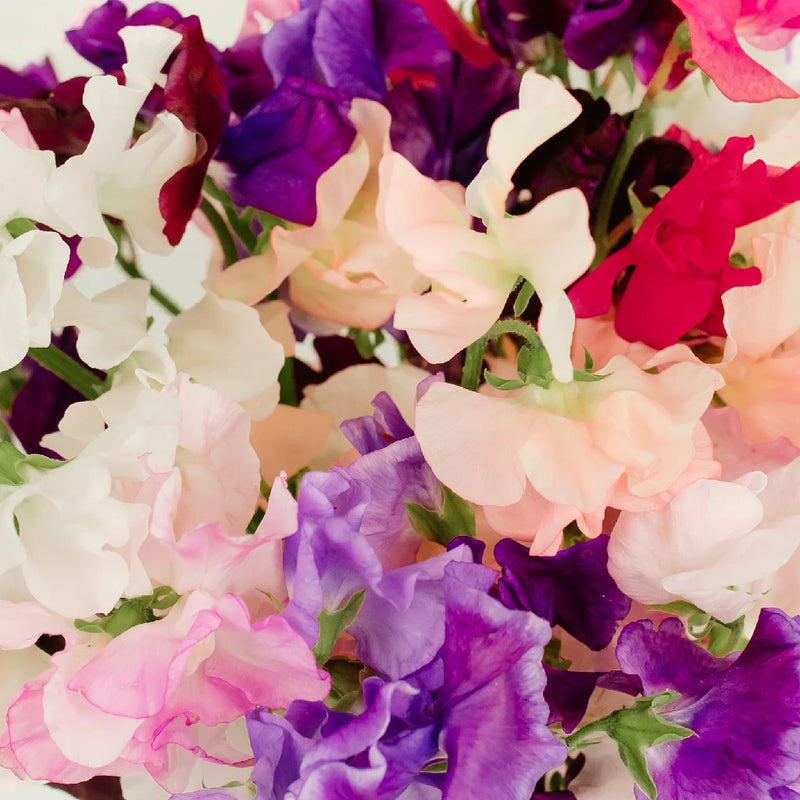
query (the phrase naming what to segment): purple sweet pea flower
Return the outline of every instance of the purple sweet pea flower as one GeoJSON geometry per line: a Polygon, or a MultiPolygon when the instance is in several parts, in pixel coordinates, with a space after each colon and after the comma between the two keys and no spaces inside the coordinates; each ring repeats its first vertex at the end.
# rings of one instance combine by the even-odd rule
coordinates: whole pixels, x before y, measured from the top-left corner
{"type": "Polygon", "coordinates": [[[229,128],[217,158],[228,163],[233,172],[233,179],[229,188],[235,201],[242,205],[249,205],[293,222],[309,225],[316,219],[316,183],[320,176],[349,150],[355,137],[355,129],[348,118],[349,100],[342,92],[301,79],[292,77],[284,80],[274,92],[253,107],[238,125],[229,128]]]}
{"type": "Polygon", "coordinates": [[[0,96],[20,98],[45,97],[58,84],[58,80],[50,60],[46,58],[40,63],[31,63],[19,70],[14,70],[0,64],[0,96]]]}
{"type": "Polygon", "coordinates": [[[363,711],[357,715],[331,711],[322,703],[294,702],[283,718],[262,710],[248,713],[248,729],[256,762],[252,777],[257,789],[257,800],[309,800],[328,797],[421,800],[481,800],[489,795],[511,800],[529,800],[539,777],[565,760],[566,748],[546,729],[547,708],[542,698],[544,676],[541,665],[542,649],[550,634],[549,625],[528,612],[509,610],[486,593],[497,577],[493,570],[480,565],[452,563],[445,568],[443,617],[446,631],[440,654],[424,670],[403,680],[388,682],[373,676],[363,682],[363,711]],[[447,773],[421,772],[429,763],[447,758],[447,773]]]}
{"type": "Polygon", "coordinates": [[[549,621],[552,626],[558,625],[593,650],[601,650],[609,644],[616,631],[617,623],[626,616],[632,601],[619,590],[607,570],[608,556],[607,549],[608,537],[600,536],[595,539],[575,544],[553,556],[530,556],[527,548],[511,539],[501,540],[495,547],[495,558],[503,570],[498,586],[500,599],[508,608],[524,608],[549,621]]]}
{"type": "Polygon", "coordinates": [[[263,35],[257,34],[240,40],[224,51],[220,52],[212,46],[212,52],[223,77],[232,111],[241,117],[245,115],[254,105],[268,96],[274,90],[274,81],[262,55],[263,35]]]}
{"type": "Polygon", "coordinates": [[[428,75],[438,66],[450,62],[451,52],[444,39],[428,19],[420,6],[406,0],[306,0],[293,15],[277,22],[264,38],[263,51],[265,60],[277,84],[291,76],[300,77],[336,88],[348,95],[380,100],[385,94],[393,73],[428,75]]]}
{"type": "MultiPolygon", "coordinates": [[[[649,620],[629,624],[620,635],[616,653],[623,671],[640,676],[645,694],[651,695],[669,689],[680,692],[681,698],[657,710],[667,720],[692,729],[696,736],[650,748],[645,756],[660,797],[682,800],[759,800],[791,797],[800,784],[800,693],[800,617],[791,618],[779,609],[763,609],[750,642],[742,652],[719,660],[683,636],[683,623],[674,618],[663,621],[657,631],[649,620]]],[[[636,789],[637,798],[643,800],[645,795],[636,789]]]]}
{"type": "MultiPolygon", "coordinates": [[[[390,551],[391,545],[374,516],[377,537],[369,536],[362,530],[373,493],[368,483],[355,478],[341,467],[325,473],[309,473],[304,477],[298,497],[298,532],[285,541],[284,564],[291,600],[283,614],[312,646],[319,635],[318,617],[323,608],[335,612],[357,591],[366,590],[364,601],[358,616],[348,629],[356,637],[355,654],[391,678],[397,678],[421,668],[435,656],[444,638],[442,573],[450,561],[471,560],[471,551],[464,546],[423,562],[393,569],[384,569],[377,547],[384,545],[390,551]]],[[[415,443],[410,438],[395,444],[415,443]]]]}
{"type": "Polygon", "coordinates": [[[126,60],[125,48],[119,32],[123,27],[131,25],[158,25],[171,27],[182,18],[181,13],[171,6],[163,3],[151,3],[129,16],[125,4],[119,0],[107,0],[107,2],[90,12],[80,27],[66,32],[66,38],[75,51],[88,61],[98,67],[105,73],[111,73],[121,69],[126,60]]]}

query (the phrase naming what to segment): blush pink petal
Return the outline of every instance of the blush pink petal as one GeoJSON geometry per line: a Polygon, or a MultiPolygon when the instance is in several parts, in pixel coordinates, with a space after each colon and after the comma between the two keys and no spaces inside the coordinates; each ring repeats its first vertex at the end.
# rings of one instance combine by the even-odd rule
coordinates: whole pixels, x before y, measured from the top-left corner
{"type": "Polygon", "coordinates": [[[692,58],[703,71],[709,76],[724,95],[733,101],[762,102],[776,98],[793,98],[798,96],[797,92],[747,55],[737,40],[737,26],[742,8],[741,0],[721,0],[711,3],[706,0],[672,0],[687,17],[691,38],[692,58]]]}

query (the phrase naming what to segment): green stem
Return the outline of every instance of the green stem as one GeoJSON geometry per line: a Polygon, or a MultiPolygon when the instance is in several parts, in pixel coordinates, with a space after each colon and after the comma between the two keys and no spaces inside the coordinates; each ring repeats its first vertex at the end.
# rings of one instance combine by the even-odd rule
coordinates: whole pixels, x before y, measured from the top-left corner
{"type": "Polygon", "coordinates": [[[125,258],[118,253],[117,260],[121,267],[130,277],[134,278],[147,280],[150,285],[150,296],[166,310],[173,315],[178,315],[181,311],[180,307],[157,287],[147,278],[140,272],[136,264],[131,260],[125,258]]]}
{"type": "Polygon", "coordinates": [[[609,235],[609,224],[614,201],[617,196],[625,171],[636,147],[651,131],[651,112],[654,98],[647,95],[640,106],[634,113],[629,127],[611,169],[599,203],[593,234],[597,247],[593,267],[601,263],[607,256],[612,246],[609,235]]]}
{"type": "Polygon", "coordinates": [[[100,387],[102,382],[91,371],[51,344],[47,347],[41,348],[29,348],[28,355],[37,363],[61,379],[89,400],[93,400],[101,395],[100,387]]]}
{"type": "Polygon", "coordinates": [[[284,405],[298,406],[298,401],[295,374],[295,367],[294,358],[290,357],[285,359],[284,364],[279,373],[278,379],[280,390],[280,395],[279,402],[284,405]]]}
{"type": "Polygon", "coordinates": [[[504,334],[511,334],[524,339],[534,349],[541,347],[541,339],[533,327],[524,322],[512,318],[496,321],[485,335],[467,347],[461,383],[461,387],[474,391],[478,388],[484,356],[487,344],[490,339],[495,339],[504,334]]]}
{"type": "Polygon", "coordinates": [[[239,260],[239,255],[233,238],[224,220],[217,210],[206,197],[203,197],[200,204],[200,210],[205,215],[213,229],[219,241],[222,248],[226,264],[228,266],[239,260]]]}

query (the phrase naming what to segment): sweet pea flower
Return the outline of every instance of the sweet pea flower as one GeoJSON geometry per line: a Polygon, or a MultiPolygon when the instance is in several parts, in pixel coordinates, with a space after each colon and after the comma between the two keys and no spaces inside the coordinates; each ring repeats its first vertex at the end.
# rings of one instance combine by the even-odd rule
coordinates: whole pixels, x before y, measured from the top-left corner
{"type": "Polygon", "coordinates": [[[568,350],[575,316],[563,290],[586,270],[595,249],[588,230],[588,207],[580,190],[568,189],[549,196],[521,217],[505,217],[505,201],[512,187],[511,176],[526,156],[577,117],[581,104],[554,83],[530,70],[523,78],[520,90],[520,109],[504,114],[494,122],[487,149],[488,160],[467,190],[464,200],[454,186],[437,184],[419,173],[398,154],[387,158],[382,167],[388,187],[384,208],[388,234],[411,255],[416,269],[432,281],[433,291],[423,295],[407,295],[398,301],[394,325],[408,331],[412,343],[428,362],[443,363],[483,334],[500,315],[508,295],[520,274],[532,283],[543,304],[539,328],[558,380],[569,381],[572,373],[568,350]],[[480,217],[486,227],[486,234],[472,229],[472,216],[480,217]]]}
{"type": "Polygon", "coordinates": [[[379,103],[357,98],[352,101],[349,117],[358,134],[349,151],[319,177],[316,186],[317,218],[310,227],[274,228],[270,251],[235,264],[220,277],[223,282],[258,286],[257,294],[266,295],[288,278],[289,297],[293,305],[310,315],[337,325],[373,329],[378,328],[392,316],[399,296],[424,289],[427,283],[413,268],[407,254],[386,236],[382,208],[385,178],[379,177],[380,166],[392,152],[389,140],[390,114],[379,103]]]}
{"type": "Polygon", "coordinates": [[[623,356],[615,356],[599,373],[607,376],[594,382],[551,383],[548,388],[527,385],[514,397],[492,397],[443,383],[432,383],[417,404],[416,433],[426,459],[439,479],[468,501],[502,509],[512,516],[511,537],[552,542],[573,518],[588,536],[598,536],[606,506],[634,510],[661,506],[677,488],[701,477],[715,477],[720,467],[703,453],[707,437],[699,420],[722,381],[712,367],[687,363],[674,365],[657,374],[648,374],[623,356]],[[525,510],[531,494],[533,503],[552,512],[529,517],[525,510]]]}
{"type": "Polygon", "coordinates": [[[739,41],[740,37],[758,49],[777,50],[786,46],[800,30],[800,14],[793,0],[774,0],[767,2],[756,0],[725,0],[711,3],[704,0],[672,0],[685,15],[688,21],[691,39],[691,57],[710,78],[725,96],[735,101],[762,102],[777,98],[796,98],[798,93],[747,54],[739,41]]]}
{"type": "Polygon", "coordinates": [[[69,159],[49,176],[44,196],[63,222],[55,228],[68,235],[81,235],[77,253],[84,263],[101,267],[112,263],[116,253],[116,246],[102,218],[105,213],[125,222],[134,240],[146,250],[157,253],[168,253],[172,247],[163,232],[165,221],[159,209],[159,194],[166,181],[195,158],[195,138],[174,114],[163,112],[156,117],[149,129],[130,145],[137,114],[154,84],[164,63],[181,39],[180,33],[158,26],[137,26],[119,31],[128,53],[128,61],[123,68],[126,82],[121,86],[112,75],[97,76],[87,81],[82,101],[92,117],[94,129],[85,151],[69,159]]]}
{"type": "MultiPolygon", "coordinates": [[[[657,710],[665,720],[690,728],[695,734],[679,741],[668,741],[645,750],[645,757],[659,796],[696,800],[792,798],[800,780],[800,766],[795,756],[800,718],[796,688],[800,661],[800,621],[777,609],[763,609],[748,645],[741,653],[718,659],[684,636],[684,623],[674,617],[663,621],[657,631],[649,620],[630,624],[620,634],[616,652],[623,671],[640,676],[645,696],[669,690],[681,693],[679,698],[657,710]]],[[[635,791],[636,800],[644,800],[646,795],[638,787],[635,791]]]]}
{"type": "Polygon", "coordinates": [[[755,141],[751,138],[730,138],[719,154],[699,153],[688,173],[653,208],[627,245],[613,253],[594,270],[577,282],[568,293],[578,317],[602,316],[614,305],[616,331],[625,339],[661,349],[673,344],[695,327],[714,335],[724,335],[721,296],[732,287],[753,285],[761,279],[757,268],[734,268],[729,261],[736,229],[772,214],[800,198],[800,165],[787,169],[769,167],[761,160],[745,165],[744,160],[755,141]],[[629,280],[619,286],[616,281],[632,266],[629,280]]]}
{"type": "Polygon", "coordinates": [[[6,581],[14,577],[35,600],[51,611],[73,618],[109,612],[134,578],[124,551],[132,535],[134,511],[112,496],[112,480],[108,470],[97,458],[85,457],[50,468],[23,467],[24,484],[0,486],[0,532],[3,556],[0,571],[6,581]]]}
{"type": "Polygon", "coordinates": [[[329,677],[316,668],[312,652],[284,620],[275,614],[254,621],[240,598],[230,593],[219,597],[196,591],[179,600],[163,618],[132,627],[113,639],[105,633],[85,633],[81,642],[53,658],[53,668],[25,685],[9,708],[3,761],[10,749],[17,772],[38,778],[71,783],[87,779],[101,770],[105,774],[134,774],[145,769],[169,792],[185,788],[189,765],[199,758],[243,766],[250,756],[225,741],[226,727],[246,712],[260,706],[285,707],[295,699],[319,700],[329,692],[329,677]]]}
{"type": "MultiPolygon", "coordinates": [[[[733,481],[700,480],[683,489],[662,509],[639,514],[623,512],[614,526],[609,546],[609,570],[620,588],[635,600],[647,604],[664,604],[684,599],[727,623],[775,601],[775,573],[792,568],[787,564],[800,547],[800,509],[793,489],[800,475],[800,459],[790,464],[768,473],[750,472],[733,481]]],[[[781,606],[798,610],[796,601],[781,606]]]]}
{"type": "Polygon", "coordinates": [[[791,299],[800,291],[800,240],[780,235],[767,235],[753,240],[755,259],[763,274],[763,281],[755,286],[732,289],[723,295],[724,323],[728,335],[722,360],[716,367],[725,379],[726,385],[720,392],[720,397],[738,412],[744,438],[755,443],[766,443],[784,436],[795,446],[800,446],[800,425],[793,410],[800,399],[798,379],[800,368],[800,314],[791,299]]]}

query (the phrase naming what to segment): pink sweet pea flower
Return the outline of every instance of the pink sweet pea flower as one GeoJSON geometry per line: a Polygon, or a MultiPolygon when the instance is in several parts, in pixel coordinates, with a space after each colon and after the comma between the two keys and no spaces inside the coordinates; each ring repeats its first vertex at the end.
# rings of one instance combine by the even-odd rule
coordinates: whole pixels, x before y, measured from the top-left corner
{"type": "Polygon", "coordinates": [[[329,691],[329,676],[317,668],[312,651],[279,615],[253,621],[241,599],[231,593],[217,598],[203,592],[195,592],[181,599],[163,619],[135,626],[113,639],[104,634],[85,634],[81,643],[53,657],[53,668],[25,686],[8,711],[8,732],[1,742],[3,761],[19,773],[40,779],[74,783],[97,774],[134,775],[144,767],[167,791],[182,791],[188,778],[181,752],[220,763],[245,764],[251,754],[234,749],[225,739],[226,727],[251,709],[261,706],[284,708],[295,699],[321,700],[329,691]]]}
{"type": "Polygon", "coordinates": [[[588,536],[597,535],[606,506],[636,510],[663,505],[686,481],[718,475],[719,466],[704,453],[708,440],[699,419],[722,381],[711,366],[685,363],[674,365],[657,374],[648,374],[623,356],[615,356],[601,372],[608,376],[596,382],[553,383],[545,389],[530,384],[514,397],[490,397],[441,382],[432,384],[417,405],[416,433],[425,457],[439,479],[465,499],[482,505],[508,507],[523,501],[529,508],[540,507],[542,499],[563,509],[529,520],[529,536],[520,536],[519,515],[509,508],[513,525],[510,534],[537,542],[536,551],[547,552],[563,526],[575,518],[588,536]]]}
{"type": "Polygon", "coordinates": [[[709,76],[724,95],[735,101],[762,102],[777,98],[795,98],[798,93],[750,57],[737,40],[743,38],[758,49],[774,50],[785,46],[800,31],[800,10],[794,0],[672,0],[687,17],[691,37],[692,59],[709,76]]]}
{"type": "Polygon", "coordinates": [[[387,185],[384,212],[388,234],[411,255],[416,269],[432,281],[433,291],[423,295],[408,295],[398,301],[394,324],[407,331],[416,349],[431,363],[443,363],[484,334],[499,316],[519,275],[531,281],[542,303],[539,332],[551,358],[555,377],[562,382],[572,378],[569,350],[575,316],[563,290],[587,269],[595,249],[588,228],[588,207],[580,190],[562,190],[544,199],[523,216],[506,217],[505,204],[514,171],[530,153],[574,120],[580,112],[580,103],[553,82],[529,70],[523,77],[520,89],[520,108],[502,115],[494,122],[487,148],[487,161],[462,197],[455,186],[435,182],[419,174],[411,164],[395,153],[380,166],[387,185]],[[473,229],[472,217],[480,217],[486,228],[486,234],[473,229]]]}
{"type": "Polygon", "coordinates": [[[386,236],[381,208],[384,177],[380,166],[392,153],[389,138],[390,114],[384,107],[372,101],[358,98],[352,101],[350,117],[358,133],[350,151],[321,176],[316,187],[317,218],[311,227],[274,228],[269,251],[234,264],[220,276],[216,288],[226,294],[262,298],[288,278],[289,298],[294,306],[312,316],[338,325],[372,329],[378,328],[393,315],[398,296],[423,290],[427,283],[413,268],[407,254],[386,236]]]}
{"type": "Polygon", "coordinates": [[[719,394],[725,403],[737,409],[745,439],[755,443],[764,443],[786,436],[794,446],[800,446],[800,421],[797,410],[800,399],[800,311],[796,299],[800,294],[800,241],[790,237],[773,234],[755,238],[753,244],[756,263],[761,266],[764,276],[762,283],[756,286],[732,289],[723,296],[724,322],[728,335],[722,361],[716,366],[727,382],[719,394]]]}

